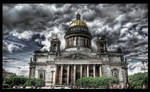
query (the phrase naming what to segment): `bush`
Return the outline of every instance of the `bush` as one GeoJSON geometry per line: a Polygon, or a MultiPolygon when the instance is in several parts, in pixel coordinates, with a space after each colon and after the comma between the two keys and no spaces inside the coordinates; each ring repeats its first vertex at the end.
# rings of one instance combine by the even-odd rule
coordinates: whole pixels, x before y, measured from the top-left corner
{"type": "Polygon", "coordinates": [[[10,88],[12,87],[8,84],[3,84],[3,88],[10,88]]]}
{"type": "Polygon", "coordinates": [[[23,87],[30,86],[34,85],[33,84],[33,81],[29,79],[30,80],[28,80],[24,83],[23,87]]]}
{"type": "Polygon", "coordinates": [[[142,85],[147,85],[148,83],[148,74],[144,73],[139,73],[129,76],[129,78],[128,78],[131,88],[141,88],[144,86],[142,85]]]}
{"type": "Polygon", "coordinates": [[[45,86],[45,84],[44,80],[40,79],[32,78],[27,78],[22,76],[10,75],[12,76],[5,77],[3,82],[4,86],[4,87],[9,88],[7,87],[12,88],[14,86],[23,85],[23,89],[24,88],[27,86],[32,86],[41,87],[45,86]]]}
{"type": "Polygon", "coordinates": [[[97,78],[89,77],[85,77],[77,80],[75,85],[78,86],[85,88],[92,88],[90,87],[99,88],[108,88],[109,84],[115,83],[116,84],[120,83],[119,82],[119,80],[117,78],[109,76],[103,76],[101,77],[95,77],[97,78]]]}
{"type": "Polygon", "coordinates": [[[41,87],[45,86],[45,84],[44,80],[40,79],[36,79],[35,82],[35,86],[37,87],[41,87]]]}
{"type": "Polygon", "coordinates": [[[120,81],[116,78],[111,76],[101,76],[103,77],[99,77],[95,78],[95,87],[98,88],[108,88],[109,86],[109,84],[118,84],[119,82],[120,81]]]}
{"type": "Polygon", "coordinates": [[[3,83],[5,84],[9,84],[11,88],[16,85],[24,85],[24,83],[29,79],[22,76],[10,75],[12,76],[9,76],[5,78],[4,79],[3,83]]]}

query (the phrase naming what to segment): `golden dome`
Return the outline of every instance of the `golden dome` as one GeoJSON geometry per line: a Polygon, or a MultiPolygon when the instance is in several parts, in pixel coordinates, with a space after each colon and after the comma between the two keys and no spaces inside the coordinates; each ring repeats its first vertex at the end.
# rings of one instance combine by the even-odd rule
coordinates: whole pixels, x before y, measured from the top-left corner
{"type": "Polygon", "coordinates": [[[80,15],[79,12],[76,16],[76,20],[73,21],[70,25],[70,27],[79,26],[87,27],[86,23],[80,20],[80,15]]]}

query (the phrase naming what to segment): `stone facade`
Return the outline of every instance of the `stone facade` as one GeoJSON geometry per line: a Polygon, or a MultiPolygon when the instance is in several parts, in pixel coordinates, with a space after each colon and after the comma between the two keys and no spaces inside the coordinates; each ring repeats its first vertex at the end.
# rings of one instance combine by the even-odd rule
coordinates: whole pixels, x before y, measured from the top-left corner
{"type": "Polygon", "coordinates": [[[46,81],[46,85],[74,85],[77,79],[84,77],[90,77],[109,76],[113,76],[118,78],[120,82],[122,87],[126,86],[127,71],[126,69],[127,65],[123,58],[123,54],[119,52],[112,52],[114,53],[107,51],[107,49],[106,42],[104,37],[99,37],[97,40],[97,50],[96,52],[92,51],[91,46],[91,42],[92,36],[88,30],[86,23],[80,20],[80,16],[81,15],[77,14],[77,19],[71,23],[69,29],[66,34],[65,37],[66,42],[66,46],[64,50],[60,51],[60,45],[61,43],[57,36],[51,42],[51,44],[50,51],[41,51],[39,50],[34,52],[34,56],[30,59],[30,64],[29,62],[30,68],[30,72],[29,77],[36,78],[40,78],[46,81]]]}

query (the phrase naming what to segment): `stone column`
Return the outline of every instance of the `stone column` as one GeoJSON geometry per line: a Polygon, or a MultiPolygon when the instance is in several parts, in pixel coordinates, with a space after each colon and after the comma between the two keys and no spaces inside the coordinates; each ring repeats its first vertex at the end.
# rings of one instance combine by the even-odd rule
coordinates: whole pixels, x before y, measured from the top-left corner
{"type": "Polygon", "coordinates": [[[76,46],[76,37],[74,37],[74,46],[76,46]]]}
{"type": "Polygon", "coordinates": [[[99,76],[101,77],[102,76],[102,72],[101,65],[99,67],[99,76]]]}
{"type": "Polygon", "coordinates": [[[72,41],[71,47],[75,46],[74,45],[74,37],[72,37],[71,43],[72,41]]]}
{"type": "Polygon", "coordinates": [[[68,48],[68,39],[66,39],[66,48],[68,48]]]}
{"type": "Polygon", "coordinates": [[[63,77],[63,65],[61,65],[61,70],[60,81],[60,85],[62,85],[63,77]]]}
{"type": "Polygon", "coordinates": [[[80,67],[80,78],[82,78],[82,64],[80,67]]]}
{"type": "Polygon", "coordinates": [[[69,49],[70,45],[70,39],[68,37],[68,46],[67,46],[69,49]]]}
{"type": "Polygon", "coordinates": [[[71,38],[69,38],[69,49],[71,46],[71,38]]]}
{"type": "Polygon", "coordinates": [[[30,65],[29,76],[30,79],[31,77],[31,69],[32,69],[30,65]]]}
{"type": "Polygon", "coordinates": [[[71,40],[72,44],[70,45],[74,46],[74,37],[70,37],[73,39],[71,40]]]}
{"type": "Polygon", "coordinates": [[[104,51],[107,51],[106,44],[104,44],[104,51]]]}
{"type": "Polygon", "coordinates": [[[67,69],[67,85],[69,85],[69,78],[70,74],[69,76],[70,72],[69,73],[70,69],[70,66],[68,64],[67,69]]]}
{"type": "Polygon", "coordinates": [[[80,46],[80,37],[78,37],[78,46],[80,46]]]}
{"type": "Polygon", "coordinates": [[[56,66],[55,77],[54,83],[56,86],[57,80],[57,64],[56,66]]]}
{"type": "Polygon", "coordinates": [[[89,46],[91,49],[91,40],[89,40],[89,44],[90,42],[89,46]]]}
{"type": "Polygon", "coordinates": [[[65,40],[65,48],[67,48],[67,40],[65,40]]]}
{"type": "Polygon", "coordinates": [[[87,77],[89,77],[89,65],[87,65],[87,77]]]}
{"type": "Polygon", "coordinates": [[[80,37],[80,46],[82,46],[82,37],[80,37]]]}
{"type": "Polygon", "coordinates": [[[74,65],[74,85],[76,81],[76,65],[74,65]]]}
{"type": "Polygon", "coordinates": [[[87,39],[87,46],[89,49],[89,39],[87,39]]]}
{"type": "Polygon", "coordinates": [[[96,69],[94,64],[93,66],[93,76],[95,79],[96,75],[96,69]]]}
{"type": "Polygon", "coordinates": [[[84,42],[83,44],[83,38],[82,36],[81,42],[81,46],[83,46],[84,42]]]}
{"type": "Polygon", "coordinates": [[[85,40],[85,47],[87,47],[86,40],[88,38],[85,38],[84,42],[85,40]]]}
{"type": "Polygon", "coordinates": [[[101,51],[100,50],[100,46],[98,42],[97,44],[97,52],[101,51]]]}
{"type": "Polygon", "coordinates": [[[76,37],[76,46],[78,46],[78,37],[76,37]]]}

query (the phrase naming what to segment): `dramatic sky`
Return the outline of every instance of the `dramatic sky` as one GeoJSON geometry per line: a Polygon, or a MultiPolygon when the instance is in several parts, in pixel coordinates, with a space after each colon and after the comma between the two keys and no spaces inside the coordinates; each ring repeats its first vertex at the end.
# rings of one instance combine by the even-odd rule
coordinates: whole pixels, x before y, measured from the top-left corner
{"type": "Polygon", "coordinates": [[[3,68],[11,72],[17,72],[24,68],[23,72],[25,72],[28,67],[29,60],[33,53],[32,52],[37,49],[45,50],[49,50],[50,42],[51,38],[57,34],[61,41],[61,49],[64,49],[65,45],[64,36],[66,32],[71,21],[75,20],[78,11],[81,15],[81,19],[88,25],[89,30],[93,36],[92,45],[95,51],[95,41],[97,35],[105,35],[107,39],[108,43],[107,45],[109,50],[112,51],[120,46],[130,62],[133,59],[147,59],[148,57],[148,8],[147,4],[4,4],[3,7],[3,64],[3,68]]]}

